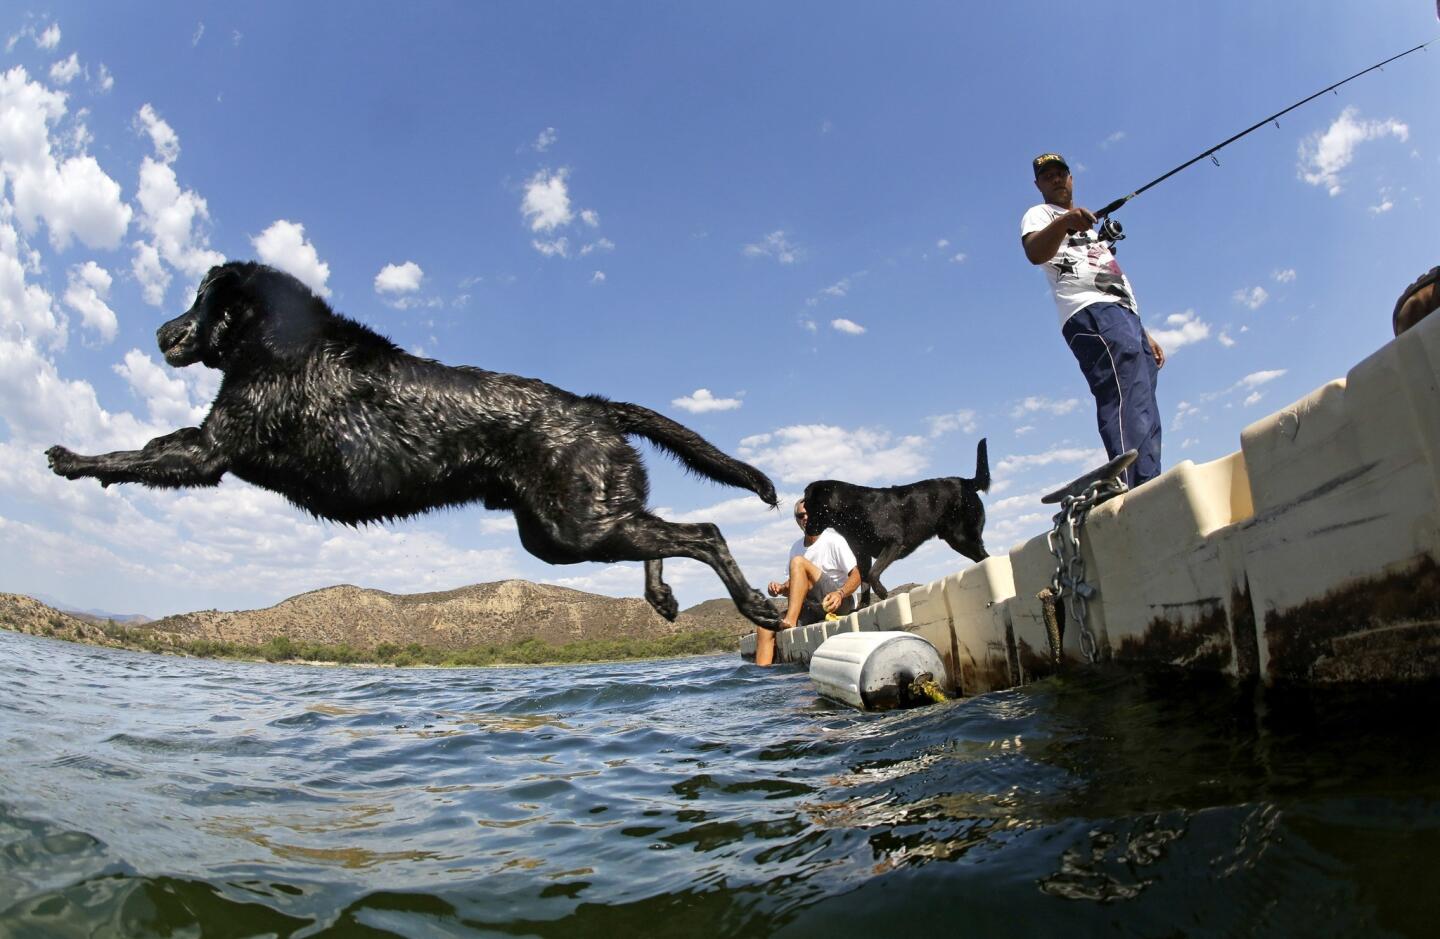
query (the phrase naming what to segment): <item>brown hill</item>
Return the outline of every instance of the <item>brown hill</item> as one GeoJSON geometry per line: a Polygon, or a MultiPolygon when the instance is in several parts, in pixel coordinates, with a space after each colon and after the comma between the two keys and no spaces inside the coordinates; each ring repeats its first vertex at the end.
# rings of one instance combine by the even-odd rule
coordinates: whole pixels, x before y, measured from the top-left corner
{"type": "MultiPolygon", "coordinates": [[[[308,592],[265,609],[230,612],[211,610],[169,616],[135,628],[159,639],[205,639],[256,646],[283,636],[299,643],[345,644],[367,650],[383,643],[457,649],[480,645],[500,645],[535,637],[555,646],[586,639],[642,639],[703,630],[723,630],[739,636],[752,630],[728,599],[708,601],[683,612],[674,624],[667,622],[639,598],[613,598],[560,587],[510,580],[433,593],[403,595],[345,585],[308,592]]],[[[27,633],[106,644],[104,625],[87,622],[20,595],[0,594],[0,626],[27,633]]]]}
{"type": "Polygon", "coordinates": [[[32,635],[48,636],[82,642],[105,645],[113,644],[99,624],[60,611],[24,595],[0,593],[0,627],[32,635]]]}

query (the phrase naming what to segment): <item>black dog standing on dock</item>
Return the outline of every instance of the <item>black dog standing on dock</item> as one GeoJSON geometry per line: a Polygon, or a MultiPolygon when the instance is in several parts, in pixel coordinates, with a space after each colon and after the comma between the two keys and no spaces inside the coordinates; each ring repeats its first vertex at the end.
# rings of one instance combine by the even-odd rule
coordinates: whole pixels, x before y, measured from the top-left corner
{"type": "Polygon", "coordinates": [[[225,472],[278,493],[316,516],[351,525],[410,516],[429,510],[474,502],[514,512],[521,542],[530,553],[549,563],[644,561],[646,600],[671,621],[679,607],[662,577],[662,558],[685,557],[704,562],[718,573],[740,611],[759,626],[773,627],[779,615],[760,593],[749,586],[715,525],[669,523],[647,511],[648,479],[640,455],[626,437],[639,434],[669,452],[696,474],[755,492],[771,507],[778,503],[773,485],[762,472],[719,451],[691,430],[645,407],[570,393],[541,381],[469,367],[453,367],[413,356],[359,323],[338,315],[296,278],[258,263],[232,262],[210,269],[189,311],[159,327],[156,340],[168,364],[178,367],[200,362],[225,374],[205,421],[152,440],[139,450],[84,457],[58,445],[46,451],[53,471],[67,478],[95,477],[104,485],[131,481],[154,487],[216,486],[225,472]]]}
{"type": "Polygon", "coordinates": [[[871,589],[881,600],[889,596],[878,577],[895,561],[905,557],[930,538],[938,536],[959,553],[977,562],[988,557],[982,538],[986,512],[978,494],[989,489],[990,481],[986,440],[978,443],[976,475],[972,478],[943,477],[888,488],[871,488],[834,480],[813,481],[805,490],[804,501],[808,514],[806,535],[816,535],[831,527],[843,535],[856,555],[862,580],[860,607],[868,605],[871,589]]]}

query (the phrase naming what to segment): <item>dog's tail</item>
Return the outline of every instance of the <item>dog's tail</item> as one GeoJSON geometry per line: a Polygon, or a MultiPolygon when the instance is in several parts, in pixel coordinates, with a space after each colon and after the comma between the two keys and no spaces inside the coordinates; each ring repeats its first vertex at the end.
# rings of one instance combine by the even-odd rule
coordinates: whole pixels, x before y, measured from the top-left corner
{"type": "Polygon", "coordinates": [[[650,409],[635,404],[601,399],[615,426],[623,432],[642,436],[673,455],[693,472],[716,481],[752,491],[773,508],[778,504],[775,488],[767,476],[757,469],[724,453],[687,427],[650,409]]]}
{"type": "Polygon", "coordinates": [[[979,442],[977,450],[977,465],[973,483],[977,491],[987,491],[991,483],[991,478],[988,463],[988,453],[986,439],[982,438],[979,442]]]}

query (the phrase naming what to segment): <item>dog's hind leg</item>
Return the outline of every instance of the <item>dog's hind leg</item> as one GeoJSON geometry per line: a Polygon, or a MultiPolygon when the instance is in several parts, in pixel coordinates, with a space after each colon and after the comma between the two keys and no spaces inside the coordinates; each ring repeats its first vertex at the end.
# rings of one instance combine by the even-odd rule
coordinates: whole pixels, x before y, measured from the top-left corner
{"type": "Polygon", "coordinates": [[[679,609],[671,588],[662,580],[662,569],[663,561],[659,559],[651,559],[644,562],[645,582],[645,598],[656,611],[667,620],[673,622],[677,617],[679,609]]]}
{"type": "Polygon", "coordinates": [[[773,630],[781,615],[758,591],[751,587],[733,558],[718,528],[711,523],[673,523],[645,513],[634,515],[619,524],[608,538],[597,547],[595,560],[641,560],[646,562],[646,597],[663,616],[666,611],[656,604],[657,595],[652,596],[652,586],[658,584],[668,595],[669,589],[659,579],[661,567],[660,560],[667,557],[685,557],[704,562],[717,573],[741,613],[758,626],[773,630]]]}

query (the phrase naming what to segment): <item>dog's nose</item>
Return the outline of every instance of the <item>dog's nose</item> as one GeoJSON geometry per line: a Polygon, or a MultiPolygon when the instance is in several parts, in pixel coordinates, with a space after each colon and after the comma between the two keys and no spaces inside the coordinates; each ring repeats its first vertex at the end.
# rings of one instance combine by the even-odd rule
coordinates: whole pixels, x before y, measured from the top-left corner
{"type": "Polygon", "coordinates": [[[181,342],[193,331],[195,323],[194,317],[188,314],[184,314],[161,325],[156,332],[157,345],[162,352],[169,350],[181,342]]]}

